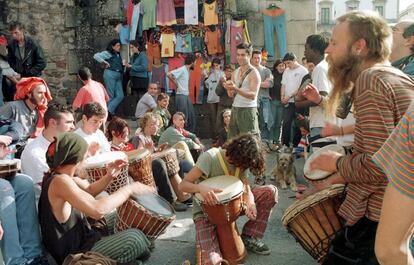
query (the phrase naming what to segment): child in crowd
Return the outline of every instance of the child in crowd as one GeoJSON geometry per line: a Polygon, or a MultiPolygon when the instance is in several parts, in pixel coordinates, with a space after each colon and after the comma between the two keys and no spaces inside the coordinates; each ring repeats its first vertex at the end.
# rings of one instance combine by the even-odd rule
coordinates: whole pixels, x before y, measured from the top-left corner
{"type": "Polygon", "coordinates": [[[296,158],[300,158],[301,157],[305,158],[305,160],[307,159],[308,151],[307,151],[309,144],[310,129],[309,128],[309,120],[305,117],[301,115],[298,115],[296,119],[296,123],[300,130],[302,136],[297,147],[295,152],[296,154],[296,158]]]}

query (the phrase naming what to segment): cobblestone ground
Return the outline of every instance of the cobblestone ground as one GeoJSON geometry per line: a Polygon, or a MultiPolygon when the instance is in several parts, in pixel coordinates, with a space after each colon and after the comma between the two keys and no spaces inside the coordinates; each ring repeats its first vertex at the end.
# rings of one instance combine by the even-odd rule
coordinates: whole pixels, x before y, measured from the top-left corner
{"type": "MultiPolygon", "coordinates": [[[[288,206],[294,202],[293,196],[296,194],[289,190],[279,190],[279,203],[273,212],[265,235],[264,240],[271,250],[271,254],[267,256],[262,256],[249,253],[247,258],[244,263],[246,265],[310,265],[317,264],[311,257],[295,240],[282,225],[281,220],[283,213],[288,206]]],[[[167,229],[165,234],[161,235],[155,242],[155,248],[150,258],[144,263],[147,265],[181,265],[185,260],[189,260],[191,264],[195,264],[195,229],[191,217],[191,209],[183,213],[177,213],[177,218],[167,229]]],[[[275,153],[270,153],[267,157],[267,176],[275,164],[275,153]]],[[[303,182],[302,174],[303,161],[297,160],[295,163],[299,182],[303,182]]],[[[242,216],[237,222],[240,232],[240,229],[246,220],[246,217],[242,216]]],[[[267,183],[271,183],[268,176],[267,183]]]]}

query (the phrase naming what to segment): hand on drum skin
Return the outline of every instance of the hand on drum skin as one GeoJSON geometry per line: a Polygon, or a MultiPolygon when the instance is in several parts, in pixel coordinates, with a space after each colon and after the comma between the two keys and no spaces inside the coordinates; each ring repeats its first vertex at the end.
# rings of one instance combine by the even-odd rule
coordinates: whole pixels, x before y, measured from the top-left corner
{"type": "Polygon", "coordinates": [[[152,151],[154,148],[154,144],[151,142],[147,143],[145,143],[144,147],[147,149],[152,151]]]}
{"type": "Polygon", "coordinates": [[[120,159],[121,160],[116,160],[106,165],[107,173],[108,176],[112,178],[117,178],[117,176],[121,173],[122,169],[126,166],[128,162],[120,159]]]}
{"type": "Polygon", "coordinates": [[[164,143],[159,146],[157,151],[160,152],[162,152],[168,145],[168,143],[164,143]]]}
{"type": "Polygon", "coordinates": [[[7,155],[12,154],[16,152],[16,150],[11,150],[6,146],[4,144],[0,144],[0,160],[5,158],[7,155]]]}
{"type": "Polygon", "coordinates": [[[340,135],[337,133],[341,130],[340,129],[337,125],[330,123],[326,123],[324,128],[323,126],[322,130],[321,128],[321,133],[320,133],[322,137],[326,137],[336,135],[340,135]]]}
{"type": "Polygon", "coordinates": [[[246,216],[251,220],[256,220],[257,214],[256,204],[254,202],[252,203],[246,203],[246,207],[245,212],[246,216]]]}
{"type": "Polygon", "coordinates": [[[307,98],[309,100],[317,104],[320,102],[321,98],[321,97],[317,88],[312,84],[308,84],[305,88],[303,92],[303,96],[307,98]]]}
{"type": "Polygon", "coordinates": [[[94,156],[100,148],[100,147],[99,143],[95,142],[91,142],[89,145],[88,150],[88,156],[94,156]]]}
{"type": "Polygon", "coordinates": [[[134,195],[142,195],[151,193],[155,193],[156,191],[154,187],[146,185],[136,181],[131,184],[130,185],[131,188],[134,195]]]}
{"type": "Polygon", "coordinates": [[[8,146],[10,145],[12,141],[12,137],[4,135],[0,135],[0,144],[5,144],[3,145],[8,146]]]}
{"type": "Polygon", "coordinates": [[[327,151],[314,158],[313,160],[310,164],[310,169],[313,170],[318,169],[329,172],[335,172],[337,171],[336,164],[337,159],[343,155],[339,153],[332,151],[327,151]]]}
{"type": "Polygon", "coordinates": [[[203,199],[203,203],[204,203],[211,206],[214,205],[215,205],[219,202],[217,197],[216,194],[217,193],[222,192],[222,189],[208,187],[203,185],[200,185],[200,194],[202,195],[203,199]]]}

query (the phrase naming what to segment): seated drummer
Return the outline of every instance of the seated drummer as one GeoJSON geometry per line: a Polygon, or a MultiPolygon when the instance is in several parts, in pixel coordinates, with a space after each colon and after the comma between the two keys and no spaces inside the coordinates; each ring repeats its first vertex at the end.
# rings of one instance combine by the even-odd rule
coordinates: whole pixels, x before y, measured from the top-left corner
{"type": "MultiPolygon", "coordinates": [[[[35,197],[35,192],[32,180],[29,176],[22,174],[17,174],[12,177],[0,178],[0,251],[2,254],[6,265],[20,264],[47,265],[49,264],[46,257],[42,253],[42,247],[36,208],[35,197]]],[[[12,137],[5,135],[0,135],[0,160],[11,153],[8,147],[12,141],[12,137]]],[[[0,259],[0,264],[4,263],[0,259]]]]}
{"type": "Polygon", "coordinates": [[[88,144],[82,137],[74,133],[69,132],[57,135],[48,148],[46,155],[47,162],[50,170],[45,176],[42,183],[42,191],[39,203],[39,220],[41,228],[43,243],[47,249],[60,265],[67,255],[91,250],[100,253],[113,259],[120,263],[128,263],[148,256],[150,242],[141,230],[135,229],[130,229],[114,234],[114,222],[115,214],[114,210],[127,200],[133,194],[138,195],[155,191],[151,188],[138,182],[122,187],[117,191],[108,196],[104,196],[99,199],[95,199],[96,195],[103,191],[113,178],[119,174],[126,161],[115,161],[107,166],[107,174],[99,180],[90,184],[87,181],[74,176],[75,172],[87,154],[88,144]],[[92,229],[85,216],[95,219],[105,218],[108,228],[109,236],[104,237],[98,232],[92,229]]]}
{"type": "MultiPolygon", "coordinates": [[[[178,187],[179,184],[182,180],[179,174],[175,174],[174,176],[168,177],[168,172],[166,163],[160,157],[152,160],[152,171],[157,187],[159,188],[158,193],[172,205],[176,211],[185,211],[189,207],[183,202],[189,202],[191,195],[187,193],[180,191],[178,187]],[[170,185],[177,198],[175,201],[174,195],[171,191],[170,185]]],[[[152,138],[158,131],[160,124],[160,119],[158,115],[153,113],[146,113],[140,120],[141,131],[130,140],[136,149],[147,149],[150,153],[162,151],[166,146],[166,144],[161,145],[160,147],[156,148],[152,138]]],[[[185,161],[179,161],[179,166],[187,169],[185,173],[189,172],[193,166],[188,166],[185,161]]]]}
{"type": "MultiPolygon", "coordinates": [[[[218,204],[216,193],[222,190],[211,188],[203,185],[198,181],[211,177],[225,175],[226,170],[229,175],[238,176],[245,186],[245,195],[244,200],[246,204],[245,214],[250,220],[244,225],[241,237],[247,249],[257,254],[264,255],[270,254],[270,249],[262,240],[272,209],[277,204],[278,198],[277,188],[273,185],[263,186],[258,186],[251,189],[246,175],[248,170],[255,175],[263,175],[265,168],[265,160],[261,148],[260,140],[255,136],[251,134],[243,134],[225,143],[222,148],[211,148],[200,156],[195,166],[186,176],[180,184],[180,189],[190,193],[200,193],[204,199],[205,203],[211,205],[218,204]],[[226,168],[221,167],[220,156],[222,157],[226,168]]],[[[197,202],[194,202],[193,211],[193,218],[196,228],[196,240],[201,249],[202,259],[207,264],[220,264],[223,260],[220,252],[219,243],[217,238],[215,225],[211,224],[197,202]]]]}
{"type": "Polygon", "coordinates": [[[194,134],[184,129],[185,125],[185,117],[184,113],[180,112],[176,112],[173,116],[173,124],[164,131],[161,135],[159,140],[159,144],[167,143],[171,147],[175,147],[176,144],[180,142],[184,142],[187,146],[191,153],[191,155],[186,154],[186,159],[191,161],[190,157],[192,156],[194,161],[196,161],[198,157],[199,153],[200,153],[205,149],[198,137],[194,134]]]}

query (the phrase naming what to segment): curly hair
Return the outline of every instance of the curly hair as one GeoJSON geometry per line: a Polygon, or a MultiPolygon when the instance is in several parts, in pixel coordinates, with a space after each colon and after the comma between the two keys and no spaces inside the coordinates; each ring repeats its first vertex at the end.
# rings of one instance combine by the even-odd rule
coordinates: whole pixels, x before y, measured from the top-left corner
{"type": "Polygon", "coordinates": [[[128,128],[128,129],[130,133],[130,129],[126,120],[123,119],[118,117],[113,117],[113,118],[108,124],[106,132],[106,136],[108,140],[108,141],[112,141],[113,137],[112,133],[113,131],[116,137],[120,136],[123,132],[124,128],[128,128]]]}
{"type": "Polygon", "coordinates": [[[252,134],[248,133],[249,134],[242,134],[226,142],[223,147],[226,151],[226,155],[232,164],[245,170],[249,169],[253,175],[258,176],[262,176],[265,171],[265,160],[263,151],[261,147],[261,143],[258,137],[252,134]]]}

